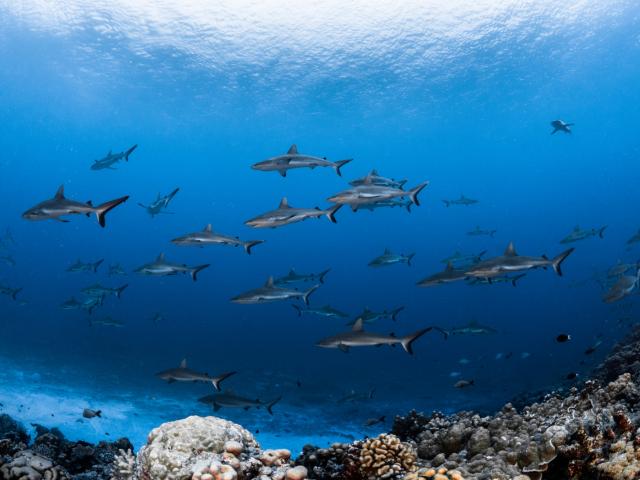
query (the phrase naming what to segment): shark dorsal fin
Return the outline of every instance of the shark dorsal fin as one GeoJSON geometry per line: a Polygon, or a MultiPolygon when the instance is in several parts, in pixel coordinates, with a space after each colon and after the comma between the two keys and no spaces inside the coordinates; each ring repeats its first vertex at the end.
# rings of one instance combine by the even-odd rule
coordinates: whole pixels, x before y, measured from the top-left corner
{"type": "Polygon", "coordinates": [[[295,269],[294,268],[290,268],[289,273],[290,276],[292,276],[296,275],[295,269]]]}
{"type": "Polygon", "coordinates": [[[283,197],[279,205],[280,210],[281,209],[285,209],[290,208],[288,201],[286,197],[283,197]]]}
{"type": "Polygon", "coordinates": [[[445,272],[450,272],[454,270],[454,269],[453,265],[451,261],[449,261],[446,266],[445,268],[445,272]]]}
{"type": "Polygon", "coordinates": [[[269,288],[273,288],[274,286],[274,280],[273,276],[270,276],[266,282],[265,285],[265,287],[269,288]]]}
{"type": "Polygon", "coordinates": [[[391,250],[389,248],[385,248],[384,250],[384,254],[386,255],[391,254],[391,250]]]}
{"type": "Polygon", "coordinates": [[[517,256],[517,255],[513,242],[510,242],[506,249],[504,253],[504,256],[511,257],[517,256]]]}
{"type": "Polygon", "coordinates": [[[575,225],[573,230],[575,231],[573,232],[579,232],[581,229],[579,225],[575,225]]]}
{"type": "Polygon", "coordinates": [[[362,332],[363,330],[363,321],[362,316],[355,321],[355,322],[352,327],[352,331],[355,332],[362,332]]]}
{"type": "Polygon", "coordinates": [[[165,255],[164,253],[160,253],[157,258],[156,261],[164,261],[165,259],[165,255]]]}
{"type": "Polygon", "coordinates": [[[180,364],[179,368],[184,369],[188,368],[187,367],[187,360],[185,357],[180,363],[180,364]]]}
{"type": "Polygon", "coordinates": [[[212,231],[212,224],[208,224],[204,229],[203,231],[206,232],[211,233],[212,231]]]}
{"type": "Polygon", "coordinates": [[[287,153],[287,154],[294,155],[298,154],[297,144],[293,144],[289,149],[287,153]]]}
{"type": "Polygon", "coordinates": [[[64,185],[60,185],[60,186],[56,192],[54,198],[57,199],[63,199],[65,198],[64,193],[64,185]]]}
{"type": "Polygon", "coordinates": [[[368,185],[373,183],[373,178],[372,180],[373,174],[372,172],[368,174],[367,175],[363,180],[363,183],[368,185]]]}
{"type": "Polygon", "coordinates": [[[112,150],[110,149],[107,155],[108,156],[110,156],[112,154],[112,150]]]}
{"type": "Polygon", "coordinates": [[[379,176],[379,175],[376,169],[372,169],[369,175],[370,176],[379,176]]]}

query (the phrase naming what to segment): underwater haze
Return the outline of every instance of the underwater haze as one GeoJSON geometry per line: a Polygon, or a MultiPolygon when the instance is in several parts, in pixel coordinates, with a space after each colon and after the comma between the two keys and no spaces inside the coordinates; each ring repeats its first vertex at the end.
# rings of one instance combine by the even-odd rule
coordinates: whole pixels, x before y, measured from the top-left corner
{"type": "Polygon", "coordinates": [[[22,421],[60,428],[68,437],[96,440],[126,436],[139,448],[150,429],[162,422],[214,411],[197,399],[216,392],[209,382],[165,382],[155,374],[186,362],[189,368],[212,376],[237,371],[222,383],[222,391],[266,402],[282,397],[272,410],[221,407],[215,414],[242,423],[264,444],[292,448],[376,434],[387,429],[393,416],[410,410],[496,410],[508,401],[571,386],[592,369],[627,331],[637,312],[636,284],[615,304],[602,298],[622,274],[635,278],[640,250],[631,238],[639,230],[640,5],[633,0],[505,1],[299,1],[14,1],[0,0],[0,257],[0,284],[7,294],[0,297],[0,410],[22,421]],[[429,181],[415,205],[404,195],[393,208],[339,208],[334,224],[323,217],[276,228],[253,228],[244,222],[277,207],[285,196],[292,207],[329,209],[329,199],[359,177],[371,182],[371,170],[384,177],[407,180],[403,192],[429,181]],[[483,253],[481,261],[501,256],[511,241],[518,254],[552,258],[574,246],[557,276],[552,265],[531,269],[512,284],[512,276],[471,275],[472,266],[451,265],[462,272],[459,281],[422,288],[416,283],[445,269],[449,255],[483,253]],[[413,342],[410,356],[401,345],[317,347],[320,340],[348,331],[365,310],[387,312],[404,307],[396,316],[364,323],[364,331],[396,339],[428,327],[436,327],[413,342]],[[92,214],[61,217],[68,222],[22,218],[26,210],[53,196],[62,184],[66,198],[97,205],[127,195],[131,198],[107,213],[103,229],[92,214]],[[319,283],[306,305],[300,299],[242,304],[230,300],[292,270],[303,275],[330,270],[322,280],[286,285],[301,292],[319,283]],[[287,152],[294,143],[300,153],[333,160],[354,159],[340,168],[291,168],[285,175],[250,167],[287,152]],[[262,241],[246,253],[241,245],[179,246],[170,240],[211,225],[214,232],[262,241]],[[145,275],[135,271],[163,253],[168,261],[191,266],[209,264],[193,282],[189,275],[145,275]],[[387,249],[395,254],[416,254],[407,265],[368,266],[387,249]],[[324,317],[297,310],[329,305],[348,315],[344,318],[324,317]],[[179,191],[156,216],[142,209],[178,187],[179,191]],[[137,145],[129,157],[97,170],[94,162],[137,145]],[[120,295],[81,292],[97,284],[110,288],[128,285],[120,295]],[[68,272],[76,260],[93,263],[105,259],[94,271],[68,272]],[[71,297],[80,302],[98,298],[96,308],[61,308],[71,297]],[[103,418],[82,418],[84,408],[101,409],[103,418]],[[365,426],[367,420],[385,415],[387,423],[365,426]],[[619,263],[630,264],[625,272],[607,275],[619,263]],[[459,327],[489,326],[483,335],[459,327]],[[570,125],[552,134],[555,119],[570,125]],[[476,227],[496,232],[469,236],[476,227]],[[582,231],[585,238],[562,240],[582,231]],[[123,273],[107,274],[118,263],[123,273]]]}

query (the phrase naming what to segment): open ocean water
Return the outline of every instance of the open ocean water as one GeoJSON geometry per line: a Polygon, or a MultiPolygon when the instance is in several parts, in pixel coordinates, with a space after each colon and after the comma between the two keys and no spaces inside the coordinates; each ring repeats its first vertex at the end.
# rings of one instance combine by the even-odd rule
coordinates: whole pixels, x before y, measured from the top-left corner
{"type": "MultiPolygon", "coordinates": [[[[589,372],[628,329],[637,314],[637,292],[615,303],[603,303],[603,296],[620,274],[608,275],[609,268],[627,262],[627,275],[634,276],[640,249],[630,238],[639,230],[640,5],[632,0],[572,1],[448,1],[368,2],[222,1],[0,1],[0,285],[8,290],[0,299],[0,410],[24,422],[60,428],[67,436],[93,441],[127,435],[138,449],[149,431],[162,422],[213,411],[197,399],[216,392],[209,383],[166,383],[155,375],[187,360],[189,368],[212,375],[237,371],[221,384],[224,391],[267,402],[282,397],[272,410],[222,408],[216,413],[254,430],[263,445],[299,449],[306,443],[324,444],[387,431],[393,416],[411,409],[453,411],[472,408],[490,413],[515,398],[569,386],[589,372]],[[277,207],[284,196],[292,207],[329,209],[329,198],[375,169],[382,176],[406,180],[405,190],[428,181],[417,206],[337,211],[335,225],[323,217],[273,229],[250,228],[245,221],[277,207]],[[551,268],[529,270],[513,287],[510,281],[470,286],[470,279],[421,289],[415,283],[446,268],[442,260],[458,252],[496,258],[513,240],[517,254],[552,257],[574,246],[558,277],[551,268]],[[230,302],[232,298],[293,270],[302,274],[330,271],[309,298],[311,308],[329,305],[347,314],[346,319],[297,314],[300,299],[247,305],[230,302]],[[434,329],[415,341],[410,356],[400,347],[318,348],[318,340],[347,331],[364,310],[389,311],[401,307],[396,319],[383,318],[364,325],[365,331],[400,337],[433,325],[451,333],[447,339],[434,329]],[[106,228],[84,215],[67,216],[68,222],[27,220],[21,214],[41,201],[52,198],[62,184],[67,198],[97,204],[129,194],[129,200],[106,214],[106,228]],[[340,168],[291,169],[286,176],[252,169],[253,164],[287,152],[294,143],[302,153],[335,160],[354,159],[340,168]],[[209,223],[216,232],[262,241],[247,255],[241,246],[181,247],[169,240],[204,228],[209,223]],[[151,276],[133,272],[163,254],[168,261],[191,265],[211,264],[192,281],[189,275],[151,276]],[[119,298],[108,292],[92,312],[60,307],[66,300],[91,301],[81,289],[98,284],[109,289],[127,285],[119,298]],[[375,268],[368,263],[387,249],[396,254],[416,254],[410,262],[375,268]],[[94,161],[135,146],[129,160],[95,171],[94,161]],[[152,216],[142,207],[179,188],[162,213],[152,216]],[[104,259],[95,272],[67,272],[77,260],[91,263],[104,259]],[[454,333],[455,328],[470,324],[491,327],[489,334],[454,333]],[[559,242],[578,226],[589,237],[566,245],[559,242]],[[551,133],[554,119],[569,123],[571,132],[551,133]],[[102,418],[83,419],[83,408],[102,409],[102,418]],[[385,415],[386,422],[366,428],[365,421],[385,415]],[[445,205],[463,196],[478,203],[445,205]],[[109,275],[109,265],[122,265],[123,274],[109,275]],[[478,226],[493,235],[467,235],[478,226]],[[570,342],[557,342],[559,334],[570,334],[570,342]],[[461,379],[474,385],[454,388],[461,379]]],[[[292,285],[302,291],[319,282],[292,285]]]]}

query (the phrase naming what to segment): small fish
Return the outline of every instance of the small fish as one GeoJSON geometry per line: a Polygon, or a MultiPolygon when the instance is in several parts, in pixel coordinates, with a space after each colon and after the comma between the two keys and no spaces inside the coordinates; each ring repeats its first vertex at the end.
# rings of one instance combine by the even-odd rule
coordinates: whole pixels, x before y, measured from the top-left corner
{"type": "Polygon", "coordinates": [[[466,197],[465,197],[462,193],[458,199],[448,200],[442,200],[446,207],[450,207],[452,205],[458,205],[467,206],[479,203],[479,201],[466,197]]]}
{"type": "Polygon", "coordinates": [[[556,342],[560,343],[564,343],[569,341],[571,340],[571,336],[568,334],[561,333],[563,334],[559,334],[556,338],[556,342]]]}
{"type": "Polygon", "coordinates": [[[367,420],[364,424],[364,427],[370,427],[378,424],[382,424],[385,423],[385,417],[384,415],[378,418],[371,418],[367,420]]]}
{"type": "Polygon", "coordinates": [[[460,377],[462,374],[462,373],[457,371],[453,371],[449,373],[449,377],[454,378],[460,377]]]}
{"type": "Polygon", "coordinates": [[[86,407],[83,411],[82,415],[83,417],[88,419],[95,418],[95,417],[102,418],[101,415],[102,411],[100,410],[94,410],[87,408],[86,407]]]}
{"type": "Polygon", "coordinates": [[[454,388],[462,389],[465,388],[470,387],[475,385],[474,380],[460,380],[454,384],[454,388]]]}
{"type": "Polygon", "coordinates": [[[576,379],[579,375],[579,374],[575,372],[572,372],[566,375],[566,377],[567,380],[572,380],[576,379]]]}

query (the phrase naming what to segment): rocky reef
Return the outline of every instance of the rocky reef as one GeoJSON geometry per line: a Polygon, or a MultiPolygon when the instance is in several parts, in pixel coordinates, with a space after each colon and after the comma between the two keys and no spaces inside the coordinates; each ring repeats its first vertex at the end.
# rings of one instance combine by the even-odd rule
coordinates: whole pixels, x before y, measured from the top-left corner
{"type": "Polygon", "coordinates": [[[216,417],[192,417],[164,424],[150,432],[147,443],[135,456],[127,439],[94,445],[84,442],[70,442],[57,430],[37,426],[33,443],[22,426],[5,415],[0,415],[0,479],[19,480],[328,480],[426,479],[441,480],[573,480],[581,479],[626,480],[640,479],[640,328],[636,328],[595,371],[591,379],[568,391],[549,393],[521,409],[509,403],[492,416],[463,411],[449,416],[436,412],[426,415],[415,411],[396,417],[390,433],[349,443],[337,443],[325,448],[307,445],[295,460],[287,449],[263,450],[250,432],[238,424],[216,417]]]}
{"type": "Polygon", "coordinates": [[[60,430],[34,425],[37,434],[32,442],[24,427],[5,414],[0,414],[0,478],[4,480],[62,480],[66,479],[85,480],[101,480],[111,478],[115,459],[119,451],[133,449],[128,440],[122,439],[112,442],[101,442],[95,445],[82,441],[74,442],[65,439],[60,430]]]}

